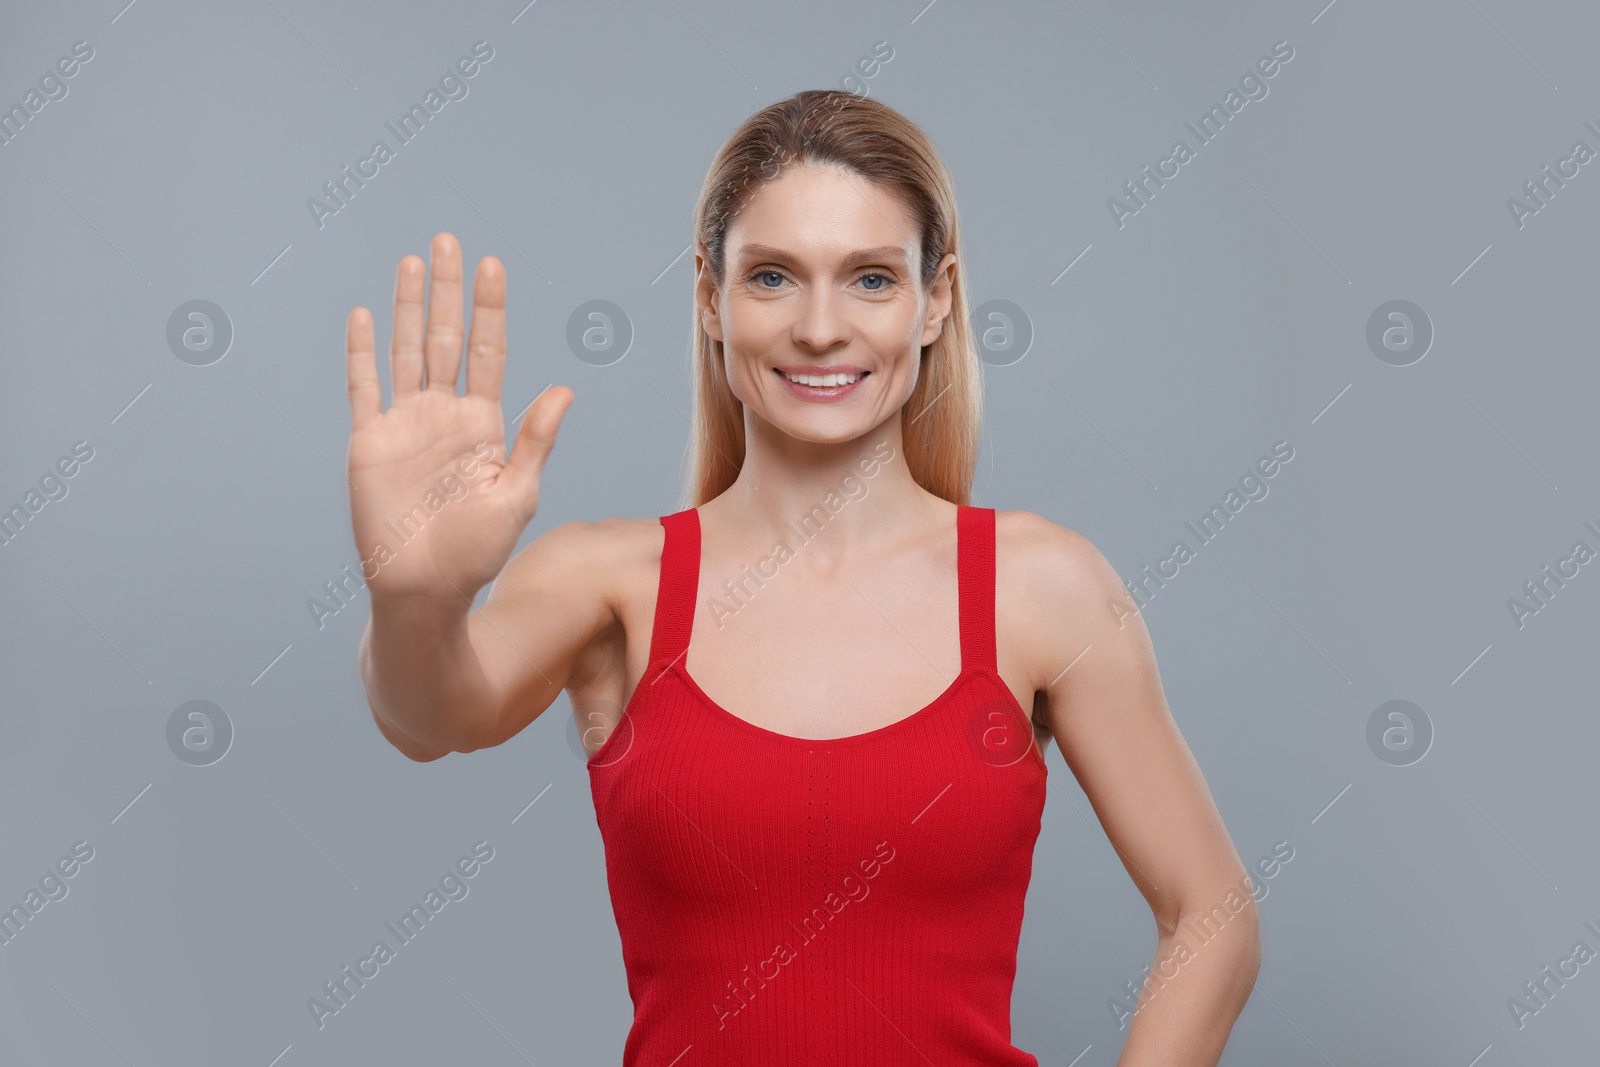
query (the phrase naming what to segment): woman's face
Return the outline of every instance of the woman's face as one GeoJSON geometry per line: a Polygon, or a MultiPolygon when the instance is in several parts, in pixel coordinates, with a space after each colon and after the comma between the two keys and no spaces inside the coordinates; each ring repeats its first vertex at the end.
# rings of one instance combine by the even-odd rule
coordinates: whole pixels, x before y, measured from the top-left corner
{"type": "Polygon", "coordinates": [[[929,288],[921,287],[917,269],[920,242],[915,218],[895,196],[855,174],[830,166],[800,165],[759,189],[727,234],[725,279],[721,291],[711,288],[702,246],[697,257],[697,302],[707,334],[723,343],[725,372],[733,392],[747,411],[797,440],[841,443],[864,435],[898,412],[910,395],[920,374],[920,349],[938,338],[951,304],[955,256],[944,257],[929,288]]]}

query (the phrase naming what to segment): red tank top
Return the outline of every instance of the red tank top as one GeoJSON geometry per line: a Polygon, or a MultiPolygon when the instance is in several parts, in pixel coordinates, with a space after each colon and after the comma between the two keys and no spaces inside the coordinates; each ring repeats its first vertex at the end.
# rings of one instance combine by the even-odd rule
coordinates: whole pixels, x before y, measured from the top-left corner
{"type": "Polygon", "coordinates": [[[587,764],[634,1017],[623,1049],[623,1067],[794,1066],[1037,1067],[1037,1058],[1011,1044],[1010,1005],[1026,891],[1045,800],[1047,770],[1026,715],[996,671],[994,510],[962,505],[957,521],[961,671],[938,698],[906,718],[863,734],[811,740],[770,731],[732,714],[711,700],[684,668],[699,581],[700,527],[695,508],[664,516],[665,536],[648,666],[620,721],[587,764]]]}

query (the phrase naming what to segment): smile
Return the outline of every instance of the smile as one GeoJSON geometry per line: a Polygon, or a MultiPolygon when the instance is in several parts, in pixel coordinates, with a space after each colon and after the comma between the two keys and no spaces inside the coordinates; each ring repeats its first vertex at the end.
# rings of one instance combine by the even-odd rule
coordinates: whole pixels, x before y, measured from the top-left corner
{"type": "Polygon", "coordinates": [[[853,374],[800,375],[784,374],[789,381],[804,385],[816,387],[834,387],[843,385],[852,384],[864,376],[866,372],[858,372],[853,374]]]}
{"type": "Polygon", "coordinates": [[[792,396],[809,401],[834,401],[850,395],[871,372],[863,370],[811,374],[790,372],[778,367],[773,370],[784,380],[786,389],[792,396]]]}

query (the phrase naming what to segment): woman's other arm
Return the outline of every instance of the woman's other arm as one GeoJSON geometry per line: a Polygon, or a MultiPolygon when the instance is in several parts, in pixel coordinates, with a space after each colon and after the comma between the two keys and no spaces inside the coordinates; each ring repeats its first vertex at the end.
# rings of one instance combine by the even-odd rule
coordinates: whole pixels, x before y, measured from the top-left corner
{"type": "Polygon", "coordinates": [[[1085,537],[1027,512],[1006,514],[1034,591],[1020,599],[1029,617],[1019,631],[1031,634],[1027,651],[1037,687],[1045,693],[1043,718],[1129,874],[1151,908],[1158,933],[1157,951],[1117,1067],[1214,1067],[1251,992],[1260,966],[1259,928],[1251,885],[1198,766],[1167,708],[1148,630],[1114,568],[1085,537]],[[1193,933],[1201,928],[1213,936],[1203,941],[1193,933]]]}

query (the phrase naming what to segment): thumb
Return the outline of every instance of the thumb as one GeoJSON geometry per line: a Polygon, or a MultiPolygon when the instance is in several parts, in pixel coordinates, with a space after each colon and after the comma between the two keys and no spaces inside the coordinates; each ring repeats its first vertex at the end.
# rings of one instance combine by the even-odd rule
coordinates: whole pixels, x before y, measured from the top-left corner
{"type": "Polygon", "coordinates": [[[546,461],[554,445],[559,425],[575,395],[566,386],[552,386],[539,396],[526,411],[501,477],[509,480],[507,484],[519,502],[519,512],[531,515],[536,508],[539,484],[546,461]]]}

